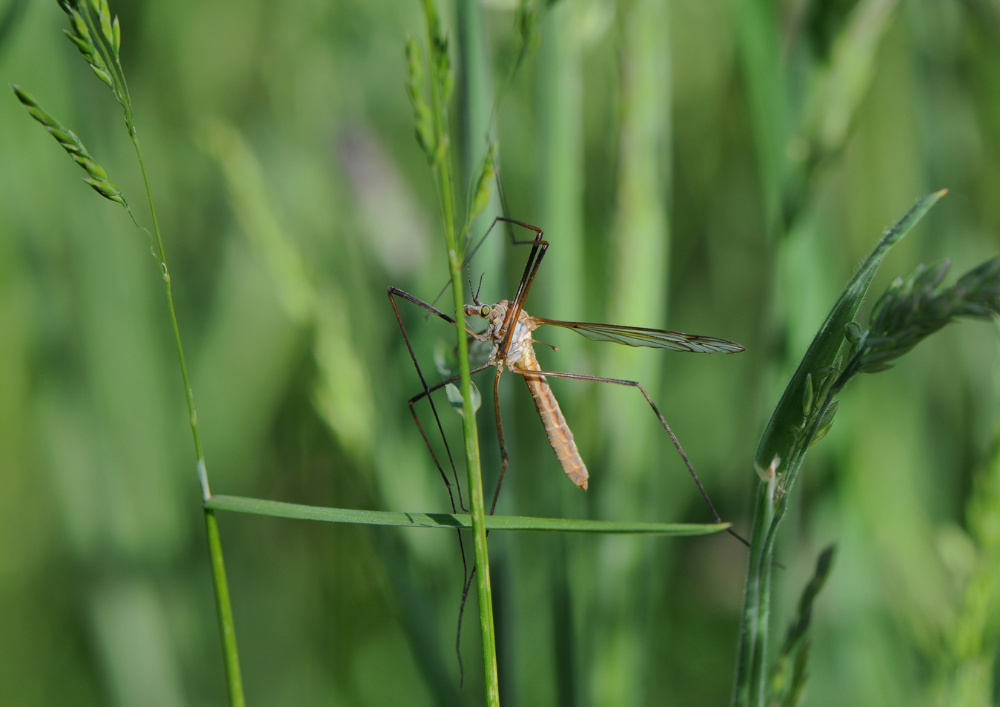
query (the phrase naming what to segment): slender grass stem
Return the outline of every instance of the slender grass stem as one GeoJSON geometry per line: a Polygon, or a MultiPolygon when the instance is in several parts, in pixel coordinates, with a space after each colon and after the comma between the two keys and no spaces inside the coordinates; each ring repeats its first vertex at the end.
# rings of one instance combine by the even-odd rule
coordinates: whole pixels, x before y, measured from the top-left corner
{"type": "MultiPolygon", "coordinates": [[[[462,255],[458,241],[452,171],[448,151],[449,138],[447,108],[451,84],[450,67],[446,40],[441,30],[436,6],[433,0],[424,0],[431,60],[431,109],[437,152],[433,167],[444,226],[449,269],[456,314],[459,371],[461,376],[460,389],[465,410],[473,410],[467,344],[464,322],[462,268],[462,255]]],[[[477,593],[479,609],[486,703],[492,707],[499,705],[499,689],[494,622],[486,537],[485,508],[476,420],[474,414],[463,415],[464,444],[469,487],[477,593]]]]}
{"type": "Polygon", "coordinates": [[[230,705],[242,707],[245,703],[235,632],[235,626],[228,589],[218,526],[214,511],[206,508],[204,514],[211,560],[220,636],[222,641],[228,689],[230,698],[230,705]]]}
{"type": "MultiPolygon", "coordinates": [[[[177,350],[178,358],[184,389],[193,441],[198,464],[204,466],[204,456],[197,419],[192,387],[190,383],[172,292],[172,281],[166,261],[161,232],[145,166],[137,136],[133,134],[132,140],[139,164],[147,196],[152,221],[156,252],[164,280],[168,309],[177,350]]],[[[203,497],[206,501],[211,496],[207,481],[207,476],[203,476],[201,482],[203,486],[203,497]]]]}
{"type": "MultiPolygon", "coordinates": [[[[989,260],[965,274],[954,286],[939,292],[939,286],[947,270],[947,263],[931,268],[921,266],[906,280],[898,279],[875,304],[867,331],[853,320],[878,267],[889,251],[946,192],[941,190],[919,200],[882,238],[845,288],[803,358],[780,401],[760,443],[755,464],[760,480],[755,503],[744,611],[733,704],[739,707],[774,703],[768,689],[767,643],[775,538],[809,447],[828,433],[838,406],[837,398],[849,380],[861,372],[874,373],[892,366],[891,362],[958,317],[992,318],[1000,308],[1000,258],[989,260]]],[[[796,669],[787,695],[798,694],[804,681],[804,672],[796,669]]],[[[816,586],[821,586],[829,570],[829,557],[818,564],[816,586]]],[[[791,634],[801,641],[808,619],[800,631],[791,634]]],[[[802,606],[810,606],[816,592],[812,593],[802,606]]]]}
{"type": "MultiPolygon", "coordinates": [[[[220,629],[230,702],[233,707],[241,707],[245,704],[234,622],[217,522],[213,510],[203,506],[211,564],[217,614],[220,629]]],[[[156,251],[164,282],[167,304],[174,337],[189,416],[189,422],[194,445],[199,482],[202,487],[203,502],[207,502],[211,496],[192,388],[189,378],[179,325],[172,293],[172,281],[166,260],[160,228],[146,170],[137,135],[131,130],[133,142],[143,179],[152,220],[156,251]]]]}
{"type": "MultiPolygon", "coordinates": [[[[133,107],[119,53],[121,38],[120,27],[117,17],[112,18],[107,0],[60,0],[60,5],[70,18],[71,28],[66,33],[99,79],[110,89],[123,110],[126,127],[134,148],[142,176],[153,226],[153,234],[139,224],[125,197],[108,178],[107,172],[93,158],[76,135],[44,111],[31,96],[15,86],[15,94],[32,116],[45,127],[70,155],[89,174],[85,181],[103,196],[123,206],[135,224],[150,237],[152,253],[160,268],[164,283],[168,310],[176,346],[196,457],[196,473],[202,489],[203,503],[210,499],[207,472],[194,403],[172,291],[172,281],[166,261],[162,236],[148,176],[136,130],[133,107]]],[[[203,506],[205,517],[218,615],[231,705],[241,707],[245,702],[241,680],[232,609],[230,604],[218,529],[213,510],[203,506]]]]}

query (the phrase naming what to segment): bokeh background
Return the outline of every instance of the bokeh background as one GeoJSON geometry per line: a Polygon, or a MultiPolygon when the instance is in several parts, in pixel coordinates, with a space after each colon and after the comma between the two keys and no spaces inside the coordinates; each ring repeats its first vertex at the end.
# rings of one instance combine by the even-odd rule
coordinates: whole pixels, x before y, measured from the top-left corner
{"type": "MultiPolygon", "coordinates": [[[[492,129],[511,216],[542,226],[552,243],[527,304],[539,316],[664,327],[734,339],[748,347],[740,356],[694,356],[592,343],[567,332],[540,332],[542,364],[554,369],[642,380],[675,429],[723,517],[747,534],[756,442],[792,370],[855,266],[915,198],[945,186],[952,192],[886,260],[872,293],[920,263],[952,257],[956,276],[1000,251],[1000,6],[990,1],[685,2],[566,0],[540,12],[521,65],[513,2],[444,3],[457,77],[451,153],[463,185],[474,177],[492,129]]],[[[337,507],[445,512],[448,497],[406,408],[419,386],[384,291],[389,283],[431,300],[446,281],[442,228],[429,167],[414,138],[403,51],[408,35],[427,42],[419,3],[398,1],[116,0],[126,70],[171,269],[213,492],[337,507]]],[[[120,210],[79,182],[80,172],[8,94],[0,102],[0,607],[0,703],[8,705],[209,705],[224,702],[225,688],[194,458],[162,285],[147,242],[120,210]]],[[[832,431],[809,455],[779,542],[774,634],[777,643],[821,547],[838,544],[837,565],[815,608],[808,705],[989,704],[996,698],[998,469],[991,461],[996,431],[996,330],[980,324],[949,327],[885,373],[852,382],[832,431]]],[[[454,644],[463,568],[453,533],[372,528],[221,514],[220,523],[250,704],[480,704],[476,606],[469,604],[463,636],[466,686],[460,690],[454,644]]],[[[503,700],[524,705],[717,705],[727,701],[733,678],[746,551],[731,538],[612,538],[495,533],[491,537],[503,700]]],[[[512,461],[498,512],[505,514],[703,522],[711,518],[650,409],[636,391],[565,380],[553,383],[593,477],[585,495],[562,477],[522,383],[508,374],[500,397],[512,461]]],[[[0,72],[75,130],[143,216],[143,188],[117,106],[61,32],[67,20],[56,4],[5,0],[0,72]]],[[[525,254],[492,238],[470,267],[486,299],[512,295],[525,254]]],[[[402,310],[424,369],[435,378],[435,352],[454,342],[447,324],[402,310]]],[[[487,474],[499,467],[486,376],[480,422],[487,474]]],[[[458,417],[446,410],[446,429],[458,450],[458,417]]]]}

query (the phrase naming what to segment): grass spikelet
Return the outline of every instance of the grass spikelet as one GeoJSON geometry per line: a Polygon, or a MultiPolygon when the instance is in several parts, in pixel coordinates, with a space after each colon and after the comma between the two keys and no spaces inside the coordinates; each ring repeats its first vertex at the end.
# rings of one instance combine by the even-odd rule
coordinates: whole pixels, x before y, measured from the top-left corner
{"type": "Polygon", "coordinates": [[[102,196],[121,205],[128,210],[128,203],[121,191],[108,178],[107,172],[96,162],[77,135],[41,108],[32,95],[15,85],[11,85],[15,95],[32,117],[46,129],[81,168],[88,174],[83,180],[102,196]]]}
{"type": "Polygon", "coordinates": [[[989,319],[1000,313],[1000,258],[993,258],[981,264],[961,277],[953,287],[938,290],[950,267],[949,260],[931,267],[921,265],[905,279],[897,279],[878,301],[871,316],[868,330],[860,335],[856,351],[842,378],[857,373],[871,373],[891,368],[893,361],[906,353],[927,337],[958,318],[989,319]]]}

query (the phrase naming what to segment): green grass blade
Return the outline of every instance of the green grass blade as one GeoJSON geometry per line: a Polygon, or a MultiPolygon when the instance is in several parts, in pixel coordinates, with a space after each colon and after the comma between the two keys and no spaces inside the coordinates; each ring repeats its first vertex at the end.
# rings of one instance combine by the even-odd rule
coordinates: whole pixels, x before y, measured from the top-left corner
{"type": "Polygon", "coordinates": [[[776,225],[781,215],[781,201],[785,185],[787,168],[786,163],[788,111],[784,81],[775,79],[783,74],[780,44],[776,33],[779,22],[776,17],[778,11],[772,3],[761,0],[735,0],[729,3],[741,67],[745,83],[758,168],[763,189],[768,226],[776,225]]]}
{"type": "MultiPolygon", "coordinates": [[[[322,507],[243,497],[216,495],[206,501],[205,509],[229,511],[292,519],[355,524],[455,529],[472,527],[470,514],[393,512],[322,507]]],[[[696,524],[631,522],[509,516],[489,516],[485,518],[487,530],[545,531],[559,532],[613,534],[648,534],[678,536],[706,535],[726,530],[730,524],[696,524]]]]}
{"type": "MultiPolygon", "coordinates": [[[[172,282],[167,264],[154,201],[133,118],[133,108],[119,55],[121,36],[117,16],[113,20],[107,0],[60,0],[60,5],[70,18],[71,28],[66,33],[100,80],[110,88],[124,111],[125,122],[136,156],[142,177],[153,225],[152,252],[157,261],[164,284],[168,309],[188,408],[190,428],[195,449],[196,467],[204,498],[210,495],[205,461],[190,382],[172,292],[172,282]]],[[[233,620],[218,529],[211,510],[205,508],[205,518],[220,630],[231,706],[239,707],[245,704],[233,620]]],[[[107,171],[96,162],[75,133],[42,109],[30,94],[14,85],[13,90],[30,115],[45,128],[88,175],[83,180],[102,196],[123,206],[136,226],[149,235],[149,231],[140,225],[123,194],[108,178],[107,171]]]]}
{"type": "Polygon", "coordinates": [[[766,703],[767,653],[773,549],[777,530],[808,445],[829,426],[834,409],[827,382],[832,380],[847,340],[844,333],[852,322],[876,272],[889,249],[899,241],[947,191],[942,190],[923,197],[885,234],[845,288],[810,345],[784,392],[761,438],[754,462],[761,481],[756,496],[743,619],[733,705],[762,705],[766,703]],[[815,404],[825,396],[826,400],[815,404]]]}
{"type": "Polygon", "coordinates": [[[754,464],[759,474],[764,474],[777,458],[779,469],[787,463],[787,450],[792,447],[803,419],[802,403],[811,376],[835,364],[844,341],[845,328],[853,319],[877,270],[888,251],[905,236],[948,190],[942,190],[923,197],[885,234],[845,288],[803,357],[782,396],[765,430],[755,455],[754,464]]]}
{"type": "Polygon", "coordinates": [[[217,521],[213,511],[205,508],[204,515],[212,565],[213,586],[216,597],[217,614],[226,670],[227,683],[231,705],[246,705],[242,682],[240,665],[235,634],[235,623],[232,611],[217,521]]]}

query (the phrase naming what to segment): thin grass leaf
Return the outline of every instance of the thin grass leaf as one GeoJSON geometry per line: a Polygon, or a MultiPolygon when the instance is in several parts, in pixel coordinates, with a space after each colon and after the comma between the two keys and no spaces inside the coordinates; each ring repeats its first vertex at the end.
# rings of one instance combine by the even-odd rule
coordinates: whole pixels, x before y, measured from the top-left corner
{"type": "Polygon", "coordinates": [[[809,91],[804,102],[800,131],[802,136],[810,145],[811,159],[819,160],[841,149],[850,135],[850,128],[857,115],[859,106],[867,95],[878,63],[877,57],[885,31],[891,24],[891,19],[897,3],[883,0],[863,0],[854,6],[847,25],[837,38],[827,64],[817,68],[815,79],[808,84],[809,91]]]}
{"type": "Polygon", "coordinates": [[[837,408],[833,398],[846,379],[842,368],[845,357],[861,349],[865,337],[851,324],[877,270],[889,249],[903,237],[947,191],[943,190],[921,198],[880,241],[843,291],[815,337],[787,386],[762,436],[754,461],[760,481],[756,495],[741,638],[733,698],[733,705],[764,705],[766,700],[770,597],[775,537],[807,449],[812,442],[829,431],[837,408]],[[819,388],[809,395],[809,386],[819,388]]]}
{"type": "Polygon", "coordinates": [[[763,192],[766,218],[770,228],[778,224],[781,217],[781,203],[786,185],[788,167],[786,158],[789,120],[785,81],[776,79],[784,74],[776,29],[781,25],[777,18],[779,11],[772,2],[730,2],[735,37],[743,79],[747,94],[754,144],[763,192]]]}
{"type": "MultiPolygon", "coordinates": [[[[188,411],[188,416],[196,459],[196,467],[204,498],[210,496],[205,462],[191,386],[172,294],[172,282],[164,253],[163,243],[148,178],[139,143],[125,76],[119,58],[121,34],[117,17],[112,20],[107,0],[59,0],[59,4],[69,16],[72,29],[66,32],[97,76],[112,89],[113,94],[123,109],[126,127],[133,146],[143,179],[153,227],[152,233],[140,225],[120,190],[108,180],[106,171],[98,165],[75,134],[41,109],[29,94],[14,86],[15,95],[36,121],[40,122],[87,173],[84,180],[102,196],[122,205],[135,225],[150,237],[152,253],[164,282],[167,305],[175,342],[188,411]]],[[[235,634],[235,629],[217,524],[212,510],[205,509],[204,514],[230,704],[234,707],[245,705],[235,634]]]]}
{"type": "MultiPolygon", "coordinates": [[[[204,507],[213,510],[221,510],[292,519],[354,524],[453,529],[472,527],[469,514],[393,512],[321,507],[242,497],[216,495],[207,500],[204,507]]],[[[509,516],[487,516],[486,527],[490,530],[506,530],[614,534],[639,534],[681,536],[694,536],[726,531],[730,524],[690,524],[630,522],[509,516]]]]}
{"type": "Polygon", "coordinates": [[[845,288],[814,339],[788,384],[764,432],[754,458],[755,467],[760,475],[777,460],[780,469],[788,462],[788,450],[793,448],[805,417],[803,413],[803,403],[809,375],[835,364],[845,342],[845,330],[854,318],[878,268],[888,251],[905,236],[948,190],[941,190],[922,198],[885,234],[845,288]]]}

